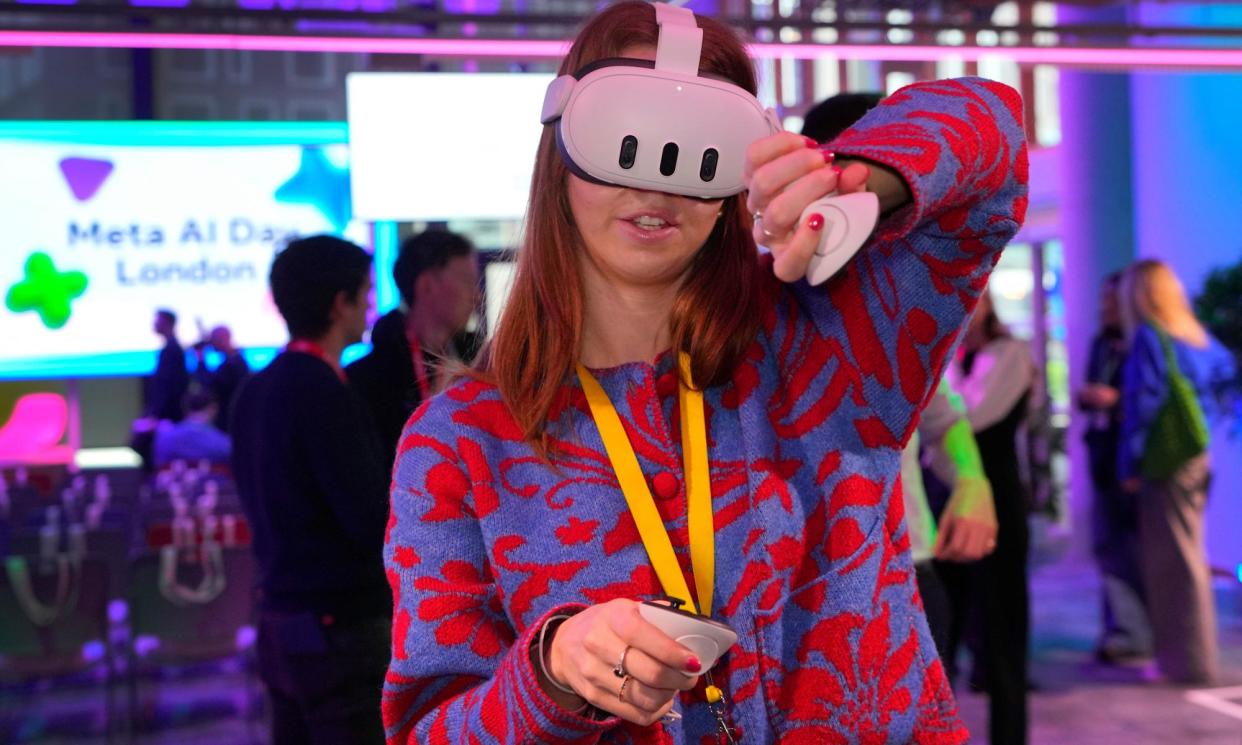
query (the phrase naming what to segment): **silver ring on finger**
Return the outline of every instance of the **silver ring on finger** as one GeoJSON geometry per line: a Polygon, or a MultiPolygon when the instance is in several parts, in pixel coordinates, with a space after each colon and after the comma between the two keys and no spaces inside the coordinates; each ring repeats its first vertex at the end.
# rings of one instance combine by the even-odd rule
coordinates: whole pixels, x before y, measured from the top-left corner
{"type": "Polygon", "coordinates": [[[761,233],[768,239],[773,239],[778,237],[777,235],[769,232],[763,224],[763,211],[755,211],[752,215],[753,223],[760,226],[761,233]]]}
{"type": "Polygon", "coordinates": [[[622,703],[626,703],[625,696],[626,691],[629,684],[633,678],[628,674],[623,677],[618,694],[618,700],[622,703]]]}
{"type": "Polygon", "coordinates": [[[631,647],[627,645],[623,650],[617,663],[612,670],[613,674],[618,678],[624,678],[628,676],[625,666],[625,662],[628,652],[631,647]]]}

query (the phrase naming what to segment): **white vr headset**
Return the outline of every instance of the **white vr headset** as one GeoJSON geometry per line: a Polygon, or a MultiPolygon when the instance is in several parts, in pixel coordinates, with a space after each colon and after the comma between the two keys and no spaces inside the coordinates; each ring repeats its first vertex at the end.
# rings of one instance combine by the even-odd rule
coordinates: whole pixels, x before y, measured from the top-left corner
{"type": "MultiPolygon", "coordinates": [[[[719,199],[739,194],[747,188],[743,176],[746,151],[753,142],[783,130],[774,111],[764,108],[751,93],[731,82],[697,74],[703,39],[691,10],[653,1],[659,32],[655,62],[625,58],[601,60],[551,82],[546,92],[540,120],[545,124],[555,123],[558,146],[565,166],[576,175],[591,182],[705,199],[719,199]]],[[[880,203],[873,192],[826,196],[803,210],[801,221],[816,213],[825,218],[818,246],[806,272],[809,283],[818,285],[836,273],[865,243],[877,221],[880,203]]]]}
{"type": "Polygon", "coordinates": [[[698,75],[703,34],[690,10],[655,1],[659,37],[655,62],[623,58],[603,60],[553,80],[546,92],[541,119],[544,124],[556,123],[557,144],[568,170],[588,181],[715,200],[744,192],[743,168],[747,147],[757,140],[782,130],[774,111],[766,110],[751,93],[729,81],[698,75]]]}

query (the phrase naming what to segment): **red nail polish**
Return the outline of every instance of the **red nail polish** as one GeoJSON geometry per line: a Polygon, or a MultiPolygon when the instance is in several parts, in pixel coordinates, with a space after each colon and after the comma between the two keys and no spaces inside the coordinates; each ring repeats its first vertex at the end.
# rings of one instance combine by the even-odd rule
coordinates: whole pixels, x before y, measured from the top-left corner
{"type": "Polygon", "coordinates": [[[690,657],[686,663],[686,667],[687,671],[694,673],[700,672],[702,666],[697,657],[690,657]]]}
{"type": "Polygon", "coordinates": [[[822,153],[826,164],[832,164],[835,159],[835,152],[827,150],[823,150],[822,153]]]}
{"type": "Polygon", "coordinates": [[[810,148],[815,148],[819,147],[819,142],[812,138],[807,136],[803,136],[806,146],[810,148]]]}
{"type": "Polygon", "coordinates": [[[811,215],[808,219],[807,226],[814,231],[818,231],[822,229],[824,225],[824,218],[819,212],[811,215]]]}
{"type": "Polygon", "coordinates": [[[841,176],[842,172],[842,168],[838,166],[834,165],[832,167],[833,172],[837,175],[838,179],[841,176]]]}

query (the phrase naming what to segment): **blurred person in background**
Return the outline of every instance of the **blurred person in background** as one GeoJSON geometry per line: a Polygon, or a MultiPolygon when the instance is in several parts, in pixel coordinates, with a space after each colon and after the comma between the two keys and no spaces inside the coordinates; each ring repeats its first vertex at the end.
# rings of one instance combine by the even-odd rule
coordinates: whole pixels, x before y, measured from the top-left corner
{"type": "Polygon", "coordinates": [[[1114,273],[1104,279],[1099,295],[1100,329],[1091,345],[1086,383],[1077,396],[1078,407],[1088,418],[1085,439],[1093,488],[1092,519],[1092,549],[1102,576],[1102,629],[1096,652],[1097,661],[1111,663],[1150,656],[1151,652],[1151,634],[1138,556],[1138,521],[1135,497],[1122,489],[1117,474],[1118,447],[1120,438],[1122,373],[1127,351],[1117,294],[1122,274],[1114,273]]]}
{"type": "Polygon", "coordinates": [[[150,471],[155,467],[153,449],[156,429],[161,421],[178,422],[184,417],[183,403],[190,384],[190,377],[186,365],[185,352],[176,337],[177,316],[172,310],[160,309],[156,312],[152,330],[164,340],[153,374],[144,381],[144,402],[142,414],[132,423],[130,446],[141,459],[145,470],[150,471]]]}
{"type": "Polygon", "coordinates": [[[383,743],[379,696],[389,656],[391,600],[381,558],[388,511],[388,472],[365,405],[348,385],[339,361],[343,348],[361,340],[365,330],[371,289],[371,257],[358,246],[335,237],[317,236],[293,241],[274,260],[270,274],[271,293],[292,337],[285,351],[242,385],[233,409],[233,467],[237,489],[254,534],[253,547],[260,567],[258,655],[260,674],[272,700],[273,743],[383,743]]]}
{"type": "Polygon", "coordinates": [[[184,349],[176,337],[177,316],[173,311],[166,309],[157,310],[153,329],[165,342],[158,356],[156,369],[148,382],[144,417],[157,420],[180,421],[184,414],[182,405],[191,380],[187,369],[184,349]]]}
{"type": "Polygon", "coordinates": [[[917,429],[903,452],[901,476],[906,521],[919,589],[938,652],[949,670],[953,611],[944,585],[936,569],[937,561],[961,563],[977,561],[993,551],[996,545],[997,522],[990,483],[985,476],[981,457],[960,398],[943,379],[921,414],[917,429]],[[945,483],[952,485],[952,491],[937,523],[928,500],[920,455],[924,448],[935,453],[934,459],[944,464],[945,483]]]}
{"type": "Polygon", "coordinates": [[[177,460],[191,462],[206,460],[212,463],[228,463],[231,455],[231,442],[229,436],[214,425],[219,409],[217,402],[210,391],[196,390],[186,395],[185,406],[186,416],[179,422],[161,421],[155,432],[153,452],[155,465],[161,468],[177,460]]]}
{"type": "Polygon", "coordinates": [[[1122,487],[1138,500],[1139,552],[1147,597],[1161,599],[1150,615],[1158,673],[1168,681],[1181,684],[1208,684],[1217,676],[1218,660],[1214,599],[1204,541],[1204,519],[1210,476],[1208,420],[1217,412],[1216,390],[1237,376],[1234,359],[1194,316],[1181,282],[1167,265],[1157,260],[1140,260],[1125,271],[1120,288],[1121,318],[1129,348],[1121,385],[1122,412],[1118,469],[1122,487]]]}
{"type": "Polygon", "coordinates": [[[479,297],[479,273],[476,249],[465,236],[443,230],[431,230],[409,237],[403,242],[393,269],[393,278],[404,305],[379,318],[371,333],[372,351],[345,369],[350,382],[366,401],[379,432],[387,465],[393,462],[402,429],[418,406],[445,385],[441,370],[447,362],[471,363],[481,343],[480,335],[465,331],[479,297]]]}
{"type": "Polygon", "coordinates": [[[252,372],[242,352],[234,346],[230,329],[226,326],[220,325],[212,329],[207,336],[194,347],[199,362],[194,376],[198,384],[211,391],[220,408],[215,421],[216,427],[228,433],[232,404],[242,383],[252,372]],[[208,369],[206,363],[206,351],[209,346],[222,356],[222,361],[213,369],[208,369]]]}
{"type": "Polygon", "coordinates": [[[996,314],[990,292],[984,292],[967,328],[959,356],[950,369],[949,381],[962,397],[992,491],[998,523],[995,551],[972,565],[939,564],[954,612],[949,655],[951,662],[968,624],[975,622],[981,644],[974,661],[973,679],[989,694],[989,729],[991,745],[1024,745],[1028,736],[1028,654],[1030,627],[1028,575],[1029,538],[1026,491],[1021,477],[1016,438],[1027,414],[1027,404],[1036,382],[1029,344],[1012,336],[996,314]]]}
{"type": "Polygon", "coordinates": [[[808,110],[804,119],[801,134],[822,143],[829,143],[864,116],[869,111],[880,103],[885,95],[877,92],[851,92],[837,94],[820,102],[808,110]]]}

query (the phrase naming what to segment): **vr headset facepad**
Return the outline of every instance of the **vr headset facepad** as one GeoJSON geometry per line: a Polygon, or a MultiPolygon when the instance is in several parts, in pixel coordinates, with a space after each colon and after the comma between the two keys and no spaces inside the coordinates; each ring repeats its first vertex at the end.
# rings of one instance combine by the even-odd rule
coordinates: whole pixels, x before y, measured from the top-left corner
{"type": "MultiPolygon", "coordinates": [[[[540,121],[555,125],[558,148],[566,167],[577,176],[594,183],[662,192],[703,199],[720,199],[739,194],[747,188],[743,177],[746,149],[755,141],[783,130],[774,110],[764,108],[752,94],[732,82],[698,73],[703,34],[690,10],[660,2],[653,2],[659,33],[655,61],[621,58],[601,60],[552,81],[545,94],[540,121]]],[[[803,221],[816,212],[826,219],[817,251],[808,269],[808,280],[816,285],[834,274],[865,243],[878,218],[878,198],[866,192],[822,198],[803,211],[803,221]]]]}
{"type": "Polygon", "coordinates": [[[671,193],[690,197],[720,199],[744,191],[743,171],[746,149],[754,141],[782,130],[774,111],[765,109],[751,93],[729,81],[698,75],[703,36],[691,10],[653,2],[660,31],[655,62],[626,58],[606,59],[555,79],[547,88],[541,116],[543,124],[556,123],[557,142],[565,164],[575,175],[593,182],[671,193]]]}

